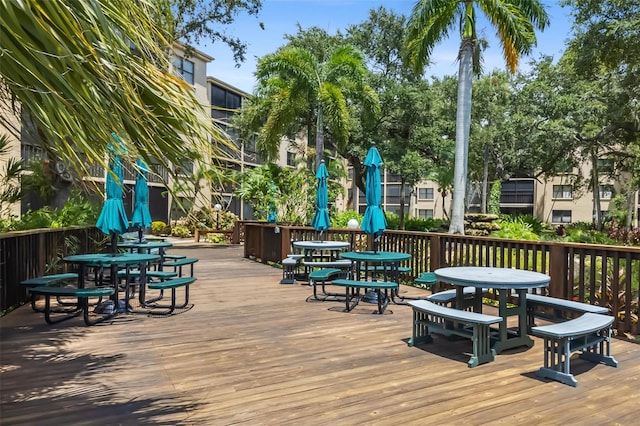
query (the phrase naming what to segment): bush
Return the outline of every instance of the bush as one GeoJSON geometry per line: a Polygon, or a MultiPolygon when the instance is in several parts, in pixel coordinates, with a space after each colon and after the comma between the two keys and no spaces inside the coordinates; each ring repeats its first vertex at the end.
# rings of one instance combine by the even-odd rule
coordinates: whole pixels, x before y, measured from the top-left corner
{"type": "Polygon", "coordinates": [[[161,221],[153,221],[151,225],[151,231],[152,235],[158,236],[168,234],[170,234],[171,230],[171,228],[167,226],[167,224],[161,221]]]}
{"type": "Polygon", "coordinates": [[[385,215],[387,223],[387,229],[394,230],[398,230],[399,228],[399,215],[389,212],[385,212],[385,215]]]}
{"type": "Polygon", "coordinates": [[[357,219],[359,226],[362,222],[362,216],[357,212],[353,210],[349,210],[345,211],[336,213],[331,216],[332,227],[339,228],[347,228],[348,222],[351,219],[357,219]]]}
{"type": "Polygon", "coordinates": [[[443,223],[443,219],[434,219],[406,218],[405,221],[405,230],[411,231],[434,232],[438,232],[442,231],[443,223]]]}
{"type": "Polygon", "coordinates": [[[198,210],[192,211],[186,218],[179,220],[192,231],[196,229],[210,229],[231,230],[238,218],[234,213],[224,210],[217,211],[211,207],[205,207],[198,210]]]}
{"type": "Polygon", "coordinates": [[[506,216],[497,222],[500,227],[500,230],[492,232],[491,236],[498,238],[521,240],[539,240],[539,235],[533,230],[534,226],[528,221],[527,217],[522,216],[512,217],[506,216]]]}
{"type": "Polygon", "coordinates": [[[47,228],[58,228],[70,226],[82,226],[95,224],[99,213],[99,206],[95,203],[87,201],[79,193],[74,191],[63,207],[62,209],[52,209],[47,206],[34,211],[30,210],[21,216],[19,220],[8,220],[0,222],[0,232],[47,228]]]}
{"type": "Polygon", "coordinates": [[[175,237],[182,238],[188,238],[192,236],[192,234],[188,227],[180,225],[176,225],[178,226],[173,226],[171,229],[171,235],[175,237]]]}

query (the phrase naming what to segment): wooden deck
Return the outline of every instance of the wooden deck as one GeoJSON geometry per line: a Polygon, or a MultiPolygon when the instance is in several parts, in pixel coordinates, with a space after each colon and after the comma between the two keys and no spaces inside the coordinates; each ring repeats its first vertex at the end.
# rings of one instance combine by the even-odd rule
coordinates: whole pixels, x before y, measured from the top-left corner
{"type": "Polygon", "coordinates": [[[409,348],[406,343],[411,334],[411,308],[391,305],[384,315],[371,315],[376,306],[363,304],[351,313],[344,313],[342,303],[305,301],[312,291],[307,285],[280,285],[281,271],[243,258],[241,247],[177,246],[171,251],[202,259],[195,265],[198,278],[190,293],[194,308],[166,318],[137,314],[119,315],[106,324],[86,328],[80,317],[50,327],[26,305],[0,320],[1,344],[0,387],[2,424],[104,424],[308,425],[405,424],[433,425],[528,424],[637,424],[640,395],[640,345],[614,339],[612,353],[619,362],[618,369],[577,360],[571,364],[579,384],[577,388],[536,378],[533,373],[542,365],[541,340],[530,350],[514,350],[498,355],[495,362],[470,369],[467,364],[470,341],[450,341],[438,336],[433,344],[409,348]]]}

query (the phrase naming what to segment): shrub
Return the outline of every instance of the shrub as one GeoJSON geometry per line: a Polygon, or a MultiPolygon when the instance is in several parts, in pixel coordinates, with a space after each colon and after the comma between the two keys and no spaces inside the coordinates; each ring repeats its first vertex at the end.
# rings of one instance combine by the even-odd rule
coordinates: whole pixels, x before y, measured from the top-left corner
{"type": "Polygon", "coordinates": [[[443,223],[443,219],[433,219],[407,218],[405,221],[405,229],[409,231],[435,232],[439,232],[442,231],[443,223]]]}
{"type": "Polygon", "coordinates": [[[167,224],[161,221],[153,221],[151,225],[151,232],[152,234],[157,236],[165,234],[170,233],[170,227],[167,226],[167,224]]]}
{"type": "Polygon", "coordinates": [[[538,234],[533,231],[533,227],[531,223],[527,222],[527,220],[521,216],[516,217],[506,217],[498,221],[500,229],[491,233],[491,236],[498,238],[512,239],[517,240],[539,240],[538,234]]]}
{"type": "Polygon", "coordinates": [[[188,217],[180,220],[192,231],[196,229],[210,229],[231,230],[238,218],[234,213],[224,210],[217,211],[211,207],[204,207],[202,208],[191,212],[188,217]]]}
{"type": "Polygon", "coordinates": [[[339,228],[347,228],[348,222],[351,219],[355,219],[358,221],[358,225],[362,223],[362,216],[357,212],[353,210],[346,210],[348,211],[339,212],[331,215],[332,227],[339,228]]]}
{"type": "Polygon", "coordinates": [[[171,227],[171,235],[175,237],[182,238],[188,238],[192,236],[192,234],[188,227],[180,225],[176,226],[171,227]]]}

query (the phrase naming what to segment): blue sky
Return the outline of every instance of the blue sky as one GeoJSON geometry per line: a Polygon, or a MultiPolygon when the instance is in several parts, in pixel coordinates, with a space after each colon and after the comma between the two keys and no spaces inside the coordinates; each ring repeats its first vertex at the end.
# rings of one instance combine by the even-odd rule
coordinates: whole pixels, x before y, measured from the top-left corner
{"type": "MultiPolygon", "coordinates": [[[[238,16],[233,26],[228,29],[228,34],[241,39],[248,45],[246,59],[237,69],[231,53],[224,43],[217,43],[214,47],[210,42],[196,47],[215,58],[208,66],[207,75],[215,77],[251,94],[255,83],[254,74],[257,59],[276,50],[285,43],[284,34],[297,34],[297,22],[305,29],[314,26],[324,29],[331,34],[367,20],[370,9],[377,9],[380,5],[399,14],[409,16],[416,0],[264,0],[262,9],[258,17],[243,15],[238,16]],[[259,22],[264,22],[265,30],[260,29],[259,22]]],[[[551,20],[551,25],[542,33],[537,34],[538,45],[533,54],[534,59],[541,54],[551,55],[557,60],[564,49],[564,44],[570,32],[570,21],[568,11],[558,5],[559,0],[543,0],[551,20]]],[[[456,59],[460,37],[456,35],[434,49],[431,60],[434,64],[426,70],[427,75],[457,75],[456,59]]],[[[478,33],[490,41],[490,49],[484,53],[484,71],[504,68],[504,62],[499,44],[494,37],[495,31],[486,20],[479,20],[478,33]]],[[[525,69],[529,58],[525,57],[520,60],[520,70],[525,69]]]]}

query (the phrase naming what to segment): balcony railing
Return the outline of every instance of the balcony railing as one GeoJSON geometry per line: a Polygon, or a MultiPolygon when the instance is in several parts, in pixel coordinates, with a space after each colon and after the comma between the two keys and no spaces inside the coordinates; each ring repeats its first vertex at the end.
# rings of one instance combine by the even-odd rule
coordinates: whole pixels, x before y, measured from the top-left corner
{"type": "MultiPolygon", "coordinates": [[[[411,275],[415,277],[424,272],[447,266],[488,266],[524,269],[543,273],[551,276],[550,285],[541,292],[555,297],[577,300],[601,306],[607,306],[616,318],[618,330],[630,331],[632,322],[637,321],[640,302],[640,248],[619,246],[592,245],[573,243],[530,241],[523,241],[433,233],[387,230],[380,239],[379,250],[412,253],[412,258],[401,266],[411,266],[411,275]]],[[[291,251],[291,240],[319,239],[319,234],[309,227],[248,223],[244,225],[245,233],[245,257],[253,257],[263,262],[279,262],[291,251]]],[[[370,239],[359,230],[331,229],[324,234],[326,239],[349,241],[356,250],[372,249],[370,239]]]]}

